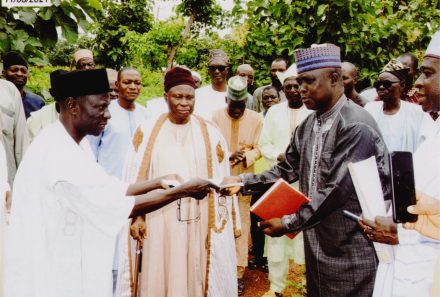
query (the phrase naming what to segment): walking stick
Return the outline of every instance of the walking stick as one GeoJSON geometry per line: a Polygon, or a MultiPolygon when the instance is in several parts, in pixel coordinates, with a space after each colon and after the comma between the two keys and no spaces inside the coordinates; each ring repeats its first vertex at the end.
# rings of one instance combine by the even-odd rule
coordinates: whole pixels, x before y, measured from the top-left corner
{"type": "Polygon", "coordinates": [[[137,297],[138,295],[138,288],[139,276],[141,264],[142,246],[142,242],[138,240],[137,239],[136,250],[135,268],[134,277],[134,296],[132,297],[137,297]]]}

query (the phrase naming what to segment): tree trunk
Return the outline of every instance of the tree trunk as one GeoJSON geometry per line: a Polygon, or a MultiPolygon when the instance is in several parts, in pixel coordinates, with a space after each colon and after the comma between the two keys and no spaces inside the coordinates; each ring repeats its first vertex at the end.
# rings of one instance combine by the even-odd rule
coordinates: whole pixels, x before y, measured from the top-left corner
{"type": "Polygon", "coordinates": [[[188,35],[193,22],[195,17],[195,13],[191,14],[191,15],[186,23],[185,27],[180,38],[179,42],[174,46],[170,48],[168,52],[167,63],[168,69],[172,68],[176,53],[178,48],[181,46],[188,35]]]}

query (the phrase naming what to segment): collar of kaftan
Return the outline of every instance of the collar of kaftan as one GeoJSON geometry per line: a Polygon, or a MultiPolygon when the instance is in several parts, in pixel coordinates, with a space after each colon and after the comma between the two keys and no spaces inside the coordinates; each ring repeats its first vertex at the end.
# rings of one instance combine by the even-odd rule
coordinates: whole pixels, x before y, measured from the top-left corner
{"type": "Polygon", "coordinates": [[[334,119],[348,99],[347,98],[344,94],[338,99],[338,100],[336,104],[332,107],[332,109],[324,113],[320,114],[317,113],[317,118],[318,118],[323,122],[325,122],[330,119],[334,119]]]}

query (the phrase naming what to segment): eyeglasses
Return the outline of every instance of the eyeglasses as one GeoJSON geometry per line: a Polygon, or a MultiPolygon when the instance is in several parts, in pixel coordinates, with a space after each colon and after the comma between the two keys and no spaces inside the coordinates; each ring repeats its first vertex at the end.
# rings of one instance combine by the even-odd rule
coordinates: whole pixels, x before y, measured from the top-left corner
{"type": "Polygon", "coordinates": [[[177,210],[176,215],[179,222],[184,222],[188,224],[194,222],[198,222],[200,219],[200,209],[199,200],[196,200],[195,206],[192,200],[192,198],[182,198],[187,201],[184,201],[184,206],[186,206],[182,208],[182,199],[178,199],[177,202],[177,210]]]}
{"type": "Polygon", "coordinates": [[[375,89],[379,89],[383,84],[383,86],[385,89],[389,89],[392,85],[394,83],[400,83],[400,81],[381,80],[377,80],[379,81],[374,82],[373,87],[374,85],[375,89]]]}
{"type": "Polygon", "coordinates": [[[225,71],[227,67],[228,66],[210,66],[208,67],[209,71],[215,72],[217,70],[221,72],[225,71]]]}

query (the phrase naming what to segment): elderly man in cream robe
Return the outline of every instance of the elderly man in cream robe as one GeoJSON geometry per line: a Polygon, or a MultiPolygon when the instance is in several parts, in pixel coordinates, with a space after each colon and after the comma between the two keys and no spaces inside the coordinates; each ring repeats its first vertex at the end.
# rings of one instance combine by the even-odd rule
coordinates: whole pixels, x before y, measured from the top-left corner
{"type": "MultiPolygon", "coordinates": [[[[146,234],[142,228],[137,228],[135,234],[145,234],[144,238],[136,237],[143,242],[141,272],[139,279],[140,297],[192,297],[213,296],[224,297],[237,296],[236,260],[234,236],[234,217],[239,224],[238,210],[233,207],[232,198],[210,193],[208,199],[197,201],[190,198],[181,199],[145,216],[146,234]]],[[[227,146],[220,132],[214,125],[193,114],[195,96],[194,92],[195,84],[189,71],[178,66],[166,72],[164,83],[164,96],[170,111],[155,119],[148,120],[138,128],[134,135],[132,152],[128,154],[125,174],[128,180],[147,180],[174,171],[185,179],[195,176],[218,180],[230,173],[227,155],[227,146]]],[[[135,255],[121,255],[120,274],[117,287],[116,296],[131,296],[132,280],[136,278],[130,268],[135,266],[129,262],[135,255]]],[[[143,217],[138,217],[132,226],[142,226],[143,217]]],[[[129,253],[130,244],[124,243],[120,251],[129,253]]]]}
{"type": "MultiPolygon", "coordinates": [[[[312,111],[308,110],[302,103],[299,91],[299,86],[296,80],[297,72],[296,63],[289,67],[287,71],[277,73],[287,100],[271,107],[265,117],[261,136],[259,142],[260,149],[263,156],[272,166],[284,159],[284,153],[296,128],[312,111]]],[[[269,271],[270,289],[264,296],[280,296],[286,285],[286,279],[289,269],[289,259],[293,259],[298,264],[304,264],[304,256],[303,237],[300,233],[296,238],[292,240],[286,236],[278,237],[272,237],[266,236],[265,254],[267,254],[269,271]]],[[[297,181],[293,185],[298,188],[297,181]]]]}
{"type": "MultiPolygon", "coordinates": [[[[228,156],[232,175],[236,175],[247,172],[254,173],[254,164],[261,156],[258,146],[258,140],[260,136],[263,120],[260,114],[252,110],[247,109],[247,82],[244,77],[235,76],[229,79],[226,99],[227,107],[219,109],[213,113],[213,122],[218,126],[228,145],[228,156]]],[[[238,201],[242,226],[242,231],[240,236],[236,239],[237,261],[238,291],[239,295],[244,294],[244,283],[243,279],[245,268],[248,264],[249,235],[250,231],[250,216],[249,212],[251,195],[244,196],[239,194],[238,201]]]]}

